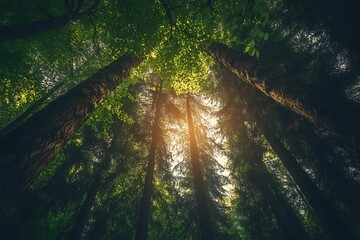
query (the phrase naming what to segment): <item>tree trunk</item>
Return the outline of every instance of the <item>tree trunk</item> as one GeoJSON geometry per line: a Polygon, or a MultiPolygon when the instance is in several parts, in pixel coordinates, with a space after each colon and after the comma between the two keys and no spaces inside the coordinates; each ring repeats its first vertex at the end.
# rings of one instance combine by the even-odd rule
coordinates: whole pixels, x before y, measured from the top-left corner
{"type": "Polygon", "coordinates": [[[76,218],[75,222],[71,230],[69,231],[68,240],[77,240],[81,239],[81,234],[84,227],[86,223],[97,194],[100,188],[102,180],[102,178],[101,174],[103,171],[99,169],[96,174],[87,194],[86,198],[81,207],[80,210],[77,215],[76,218]]]}
{"type": "Polygon", "coordinates": [[[330,93],[323,89],[319,90],[310,85],[303,83],[299,80],[289,82],[284,74],[278,73],[274,74],[269,71],[263,71],[262,66],[256,59],[246,55],[241,52],[228,48],[226,45],[215,43],[210,46],[209,51],[210,55],[236,74],[240,78],[246,82],[259,90],[279,104],[293,111],[314,123],[328,129],[332,132],[346,141],[351,143],[358,147],[360,146],[360,104],[339,96],[330,93]],[[271,76],[277,75],[276,78],[271,76]]]}
{"type": "MultiPolygon", "coordinates": [[[[110,146],[106,149],[105,153],[104,158],[100,163],[96,172],[92,183],[87,194],[86,198],[81,207],[78,213],[74,224],[68,235],[68,240],[77,240],[81,239],[81,234],[89,216],[91,208],[94,204],[96,195],[99,191],[101,186],[107,185],[112,179],[113,181],[113,176],[108,176],[110,177],[103,179],[102,174],[109,168],[111,161],[111,157],[110,155],[119,137],[121,125],[115,130],[114,136],[111,141],[110,146]]],[[[116,172],[113,174],[116,176],[116,172]]]]}
{"type": "Polygon", "coordinates": [[[61,27],[71,22],[76,21],[80,19],[85,16],[87,16],[94,12],[94,11],[99,4],[101,0],[97,0],[87,9],[82,11],[76,10],[58,17],[53,18],[21,25],[10,25],[0,26],[0,43],[8,41],[11,41],[38,34],[47,31],[57,28],[61,27]]]}
{"type": "Polygon", "coordinates": [[[263,164],[265,164],[259,159],[258,168],[259,175],[263,179],[258,179],[260,183],[258,187],[262,195],[266,197],[273,211],[277,221],[280,227],[285,235],[286,239],[293,240],[297,239],[300,240],[304,240],[309,239],[309,237],[298,217],[289,203],[284,197],[282,192],[280,190],[279,184],[275,181],[263,164]]]}
{"type": "Polygon", "coordinates": [[[329,203],[325,197],[308,175],[298,163],[291,153],[283,146],[281,142],[270,129],[264,124],[262,122],[260,118],[256,118],[255,121],[257,125],[263,134],[290,174],[305,196],[310,205],[313,209],[329,239],[356,239],[354,233],[352,232],[344,221],[337,213],[329,203]]]}
{"type": "Polygon", "coordinates": [[[133,56],[124,55],[114,62],[99,71],[93,75],[87,80],[71,90],[66,94],[58,98],[12,131],[0,138],[0,212],[8,204],[12,202],[15,198],[27,188],[68,140],[90,115],[122,81],[126,77],[130,74],[131,69],[137,66],[142,61],[138,58],[133,56]]]}
{"type": "Polygon", "coordinates": [[[289,203],[285,198],[280,190],[280,186],[271,175],[259,155],[255,154],[256,149],[260,149],[254,142],[250,140],[246,131],[246,127],[244,123],[240,123],[241,125],[239,135],[242,136],[238,138],[241,142],[238,143],[241,145],[247,146],[249,153],[246,160],[250,163],[251,168],[253,183],[262,195],[267,201],[274,213],[276,219],[280,227],[284,234],[286,239],[293,240],[305,240],[310,238],[305,230],[303,225],[298,217],[289,203]]]}
{"type": "Polygon", "coordinates": [[[40,98],[31,106],[24,112],[18,117],[13,121],[2,129],[0,131],[0,137],[1,137],[10,131],[15,128],[19,125],[25,120],[32,114],[49,98],[60,88],[64,85],[64,82],[60,82],[40,98]]]}
{"type": "Polygon", "coordinates": [[[95,222],[94,226],[91,230],[88,235],[88,239],[91,240],[100,240],[105,238],[108,222],[108,217],[109,219],[108,212],[112,210],[110,209],[101,209],[96,213],[95,218],[95,222]]]}
{"type": "Polygon", "coordinates": [[[148,224],[150,216],[151,198],[153,191],[153,178],[155,165],[155,161],[156,151],[159,139],[159,129],[160,119],[162,104],[162,85],[160,85],[160,89],[157,93],[156,106],[154,121],[152,127],[152,137],[150,151],[148,158],[147,172],[146,173],[144,187],[142,196],[139,207],[140,207],[139,212],[135,240],[147,240],[148,224]]]}
{"type": "Polygon", "coordinates": [[[359,204],[360,196],[356,189],[352,185],[346,177],[344,172],[339,166],[334,163],[329,162],[328,155],[329,153],[333,152],[333,149],[315,134],[312,126],[309,126],[310,124],[302,122],[300,125],[299,131],[303,136],[305,140],[311,147],[312,152],[314,157],[311,159],[315,165],[315,167],[325,182],[326,189],[327,187],[330,193],[334,193],[336,198],[349,209],[345,209],[346,214],[346,218],[352,218],[349,222],[356,223],[360,226],[360,208],[359,204]]]}
{"type": "Polygon", "coordinates": [[[189,94],[186,99],[186,106],[188,126],[189,135],[190,149],[192,168],[194,183],[196,203],[197,207],[197,211],[199,222],[201,238],[203,240],[210,240],[214,238],[210,216],[207,201],[204,182],[199,156],[196,140],[194,127],[192,117],[190,104],[189,99],[189,94]]]}

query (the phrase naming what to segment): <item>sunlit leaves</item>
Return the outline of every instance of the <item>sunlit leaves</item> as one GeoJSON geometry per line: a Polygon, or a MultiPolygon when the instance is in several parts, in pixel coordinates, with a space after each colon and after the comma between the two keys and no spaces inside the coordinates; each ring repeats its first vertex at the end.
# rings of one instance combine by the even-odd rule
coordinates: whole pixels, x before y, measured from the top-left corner
{"type": "Polygon", "coordinates": [[[209,69],[213,61],[198,45],[189,39],[185,38],[181,39],[176,39],[178,41],[167,39],[160,43],[152,52],[146,61],[140,67],[137,71],[137,76],[145,78],[147,72],[150,71],[155,72],[163,81],[165,87],[174,89],[177,94],[184,94],[189,92],[198,93],[208,84],[207,77],[209,69]]]}

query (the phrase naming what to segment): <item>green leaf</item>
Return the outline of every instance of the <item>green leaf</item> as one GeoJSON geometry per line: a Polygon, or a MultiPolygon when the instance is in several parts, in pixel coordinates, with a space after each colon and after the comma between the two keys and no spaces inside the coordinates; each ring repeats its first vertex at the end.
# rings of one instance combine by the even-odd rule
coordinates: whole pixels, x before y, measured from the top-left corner
{"type": "Polygon", "coordinates": [[[250,56],[254,56],[255,52],[256,51],[254,47],[252,47],[248,50],[250,51],[248,52],[250,56]]]}
{"type": "Polygon", "coordinates": [[[270,34],[266,33],[265,32],[263,40],[264,39],[266,42],[268,40],[269,36],[269,35],[270,34]]]}

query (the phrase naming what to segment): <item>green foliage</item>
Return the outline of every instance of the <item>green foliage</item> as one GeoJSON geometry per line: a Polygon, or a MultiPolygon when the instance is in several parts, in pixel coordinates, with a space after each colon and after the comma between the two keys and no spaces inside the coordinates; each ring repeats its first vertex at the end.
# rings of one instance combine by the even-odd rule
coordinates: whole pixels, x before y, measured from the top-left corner
{"type": "MultiPolygon", "coordinates": [[[[346,51],[332,42],[338,39],[341,46],[356,50],[356,45],[333,32],[336,25],[327,21],[326,14],[322,12],[317,19],[316,29],[312,31],[307,18],[300,22],[299,15],[312,16],[313,12],[296,14],[287,25],[288,14],[298,10],[289,8],[290,3],[285,4],[289,9],[284,12],[280,1],[244,0],[177,1],[173,0],[101,0],[94,13],[60,27],[22,39],[0,44],[0,128],[5,127],[60,81],[66,84],[36,111],[40,111],[50,102],[77,85],[125,53],[131,53],[145,59],[131,76],[122,82],[101,106],[97,108],[62,150],[38,177],[21,199],[17,208],[10,209],[0,221],[0,235],[6,239],[65,239],[75,220],[96,174],[108,153],[110,159],[108,168],[101,172],[102,183],[86,219],[82,234],[85,239],[128,239],[134,238],[150,143],[154,109],[154,97],[161,81],[163,85],[164,106],[161,112],[160,139],[157,155],[148,239],[198,239],[199,234],[190,159],[187,128],[185,122],[184,95],[194,96],[192,104],[198,144],[211,214],[218,239],[280,239],[284,236],[267,197],[261,189],[261,167],[253,163],[258,159],[279,186],[279,190],[314,239],[321,238],[322,231],[292,177],[251,120],[245,119],[249,109],[261,113],[280,136],[285,146],[296,154],[301,164],[339,211],[350,219],[352,210],[336,191],[330,190],[330,179],[319,174],[322,166],[311,161],[315,157],[314,148],[296,128],[296,124],[288,124],[285,120],[303,121],[279,110],[273,104],[240,85],[237,79],[227,72],[221,71],[206,51],[212,42],[224,43],[251,57],[260,66],[258,73],[276,80],[279,74],[290,84],[300,81],[334,92],[343,94],[343,87],[358,80],[357,55],[346,51]],[[219,101],[222,109],[217,112],[208,109],[206,105],[215,108],[210,101],[219,101]],[[224,166],[216,161],[219,154],[225,154],[228,161],[224,166]],[[111,150],[109,146],[115,134],[120,128],[117,142],[111,150]],[[219,130],[210,122],[219,119],[219,130]],[[230,172],[228,177],[221,175],[225,171],[230,172]],[[213,98],[204,102],[205,95],[213,98]]],[[[0,30],[3,25],[23,24],[49,19],[69,13],[65,3],[84,3],[83,8],[90,6],[94,1],[45,0],[41,1],[0,0],[0,30]]],[[[332,143],[333,150],[325,153],[327,161],[335,164],[351,183],[349,188],[358,193],[359,154],[349,146],[344,146],[324,129],[314,128],[315,135],[332,143]]],[[[303,97],[312,89],[299,89],[303,97]]],[[[359,228],[360,224],[352,219],[354,228],[359,228]]],[[[330,11],[327,6],[323,10],[330,11]]]]}

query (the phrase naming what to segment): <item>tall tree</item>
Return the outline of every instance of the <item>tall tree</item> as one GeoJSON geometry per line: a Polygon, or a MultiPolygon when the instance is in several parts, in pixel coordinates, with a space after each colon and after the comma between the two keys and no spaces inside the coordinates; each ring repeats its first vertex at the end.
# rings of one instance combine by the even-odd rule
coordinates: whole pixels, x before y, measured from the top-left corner
{"type": "Polygon", "coordinates": [[[131,70],[141,62],[139,58],[128,55],[123,55],[113,62],[93,75],[87,80],[54,101],[44,109],[37,113],[28,120],[4,136],[0,140],[1,147],[0,163],[1,161],[0,209],[2,209],[27,188],[72,135],[76,131],[99,104],[101,104],[112,91],[121,83],[124,78],[128,76],[131,70]]]}
{"type": "Polygon", "coordinates": [[[317,183],[322,187],[328,197],[341,211],[348,218],[352,218],[351,222],[355,224],[359,224],[359,207],[357,203],[360,198],[358,190],[354,185],[354,181],[346,176],[346,173],[343,168],[347,165],[343,159],[337,156],[338,162],[333,159],[336,155],[334,152],[334,147],[329,140],[316,134],[316,128],[306,121],[302,119],[299,119],[294,122],[282,121],[281,125],[276,129],[281,131],[281,135],[288,145],[291,152],[302,158],[302,162],[306,164],[306,167],[310,167],[315,170],[317,183]],[[289,123],[291,127],[295,125],[299,126],[293,129],[282,130],[281,127],[288,126],[289,123]],[[299,144],[298,139],[301,138],[303,143],[299,144]],[[297,135],[296,139],[292,138],[297,135]]]}
{"type": "Polygon", "coordinates": [[[344,220],[334,209],[322,193],[311,179],[298,163],[295,158],[284,146],[272,131],[272,130],[263,123],[258,115],[254,120],[266,139],[279,157],[303,193],[319,219],[329,238],[334,239],[338,239],[346,236],[347,239],[356,238],[353,232],[344,220]],[[337,228],[332,227],[336,224],[337,228]]]}
{"type": "Polygon", "coordinates": [[[292,82],[287,84],[287,75],[277,72],[273,73],[270,68],[265,67],[270,63],[261,62],[234,49],[229,48],[223,44],[214,43],[209,48],[209,52],[214,58],[220,62],[244,81],[256,88],[271,98],[279,104],[297,113],[312,122],[328,129],[340,137],[358,146],[360,145],[360,125],[357,123],[360,122],[360,104],[349,100],[340,96],[335,95],[323,89],[318,89],[311,86],[300,81],[292,82]]]}
{"type": "Polygon", "coordinates": [[[111,161],[111,155],[115,145],[119,137],[121,125],[120,123],[119,125],[115,130],[114,135],[109,145],[105,150],[104,156],[99,165],[95,171],[93,180],[90,186],[85,199],[79,211],[76,216],[75,221],[71,229],[68,234],[68,238],[66,239],[72,240],[76,240],[81,239],[81,234],[84,227],[89,216],[89,213],[95,201],[95,198],[100,189],[103,184],[107,184],[103,176],[104,172],[110,167],[111,161]]]}
{"type": "Polygon", "coordinates": [[[190,147],[191,160],[195,191],[196,204],[199,222],[200,231],[201,239],[205,240],[210,240],[214,238],[208,205],[207,200],[203,175],[202,170],[200,163],[199,155],[193,122],[190,103],[190,95],[188,94],[186,98],[186,107],[188,127],[190,147]]]}
{"type": "Polygon", "coordinates": [[[140,209],[138,219],[135,239],[139,240],[143,240],[147,239],[148,225],[149,218],[150,216],[151,198],[153,191],[153,183],[155,163],[156,151],[160,136],[159,135],[160,133],[159,128],[161,113],[161,109],[164,101],[163,97],[162,86],[162,82],[160,82],[159,88],[156,92],[154,101],[155,103],[155,113],[153,122],[152,127],[152,133],[150,150],[147,163],[147,169],[146,173],[144,186],[143,190],[143,194],[139,205],[140,209]]]}
{"type": "MultiPolygon", "coordinates": [[[[286,239],[310,239],[302,223],[292,207],[281,191],[281,187],[271,174],[267,169],[263,161],[264,155],[263,150],[259,144],[254,140],[259,138],[258,133],[249,127],[246,127],[250,124],[245,124],[246,119],[244,115],[241,102],[245,102],[248,100],[243,91],[238,91],[241,89],[234,88],[233,84],[240,85],[234,78],[230,72],[215,70],[216,72],[220,72],[222,76],[218,76],[217,79],[220,83],[217,93],[220,101],[224,107],[218,112],[222,121],[221,127],[227,140],[230,161],[232,162],[232,170],[239,177],[244,177],[244,172],[248,172],[247,181],[253,185],[261,194],[265,201],[270,206],[279,225],[284,234],[286,239]]],[[[244,185],[240,181],[239,185],[244,185]]],[[[245,198],[240,195],[239,198],[245,198]]]]}
{"type": "MultiPolygon", "coordinates": [[[[275,216],[279,225],[284,233],[287,239],[310,239],[306,232],[303,225],[300,220],[296,215],[294,211],[288,201],[286,200],[281,192],[279,184],[277,183],[268,171],[264,163],[260,157],[259,159],[259,154],[255,154],[255,156],[250,156],[250,165],[252,169],[253,178],[256,185],[264,197],[268,200],[269,204],[273,210],[275,216]]],[[[249,141],[247,145],[250,148],[260,150],[249,138],[247,139],[247,133],[242,133],[246,136],[241,137],[249,141]]],[[[252,151],[249,149],[250,153],[252,151]]]]}

